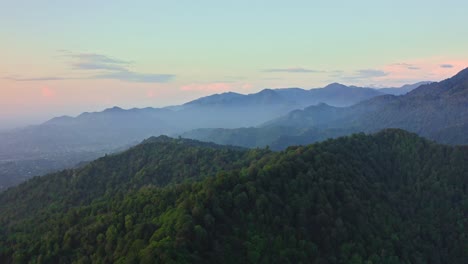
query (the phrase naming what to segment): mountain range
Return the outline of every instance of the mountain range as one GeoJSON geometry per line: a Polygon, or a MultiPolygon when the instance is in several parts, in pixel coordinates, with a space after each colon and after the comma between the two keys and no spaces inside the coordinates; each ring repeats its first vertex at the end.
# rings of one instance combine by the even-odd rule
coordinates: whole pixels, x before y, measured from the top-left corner
{"type": "Polygon", "coordinates": [[[468,126],[468,67],[451,78],[440,82],[424,84],[406,94],[398,96],[388,95],[377,96],[348,107],[336,107],[323,103],[292,111],[286,115],[269,121],[259,126],[251,128],[225,129],[202,129],[186,132],[181,136],[223,144],[229,144],[250,147],[270,145],[274,149],[282,149],[295,144],[306,144],[325,139],[358,132],[374,132],[386,128],[401,128],[442,143],[453,144],[468,144],[468,134],[465,130],[468,126]]]}
{"type": "MultiPolygon", "coordinates": [[[[137,108],[125,110],[118,107],[109,108],[101,112],[84,113],[76,117],[65,116],[54,118],[42,124],[6,132],[0,132],[0,190],[16,184],[27,178],[60,169],[74,166],[79,162],[92,160],[107,153],[115,152],[129,147],[148,137],[160,135],[177,135],[194,129],[209,128],[219,128],[230,129],[255,126],[284,115],[293,110],[300,109],[323,102],[335,106],[347,106],[384,94],[379,90],[345,85],[334,83],[325,87],[307,90],[298,88],[272,89],[265,89],[257,93],[245,95],[230,92],[208,96],[177,106],[162,108],[137,108]]],[[[265,144],[270,143],[270,140],[265,140],[265,144]]],[[[401,89],[407,90],[404,85],[401,89]]]]}

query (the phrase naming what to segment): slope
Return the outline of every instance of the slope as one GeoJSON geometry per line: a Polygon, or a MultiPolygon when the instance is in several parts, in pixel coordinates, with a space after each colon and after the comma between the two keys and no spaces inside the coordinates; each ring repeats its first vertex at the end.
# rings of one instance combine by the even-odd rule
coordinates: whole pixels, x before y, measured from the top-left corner
{"type": "Polygon", "coordinates": [[[32,180],[0,195],[0,221],[1,225],[0,254],[2,263],[18,262],[57,263],[301,263],[466,263],[468,259],[468,210],[468,148],[437,145],[401,130],[387,130],[371,136],[361,134],[329,141],[305,147],[294,147],[278,153],[238,150],[207,146],[200,143],[163,138],[163,143],[144,144],[134,149],[115,156],[103,158],[89,165],[86,170],[65,172],[32,180]],[[200,180],[165,186],[157,183],[160,174],[167,175],[167,179],[194,176],[200,180]],[[134,153],[139,147],[143,149],[155,170],[140,179],[141,169],[147,167],[145,159],[134,153]],[[92,184],[82,186],[74,182],[85,178],[98,183],[95,188],[88,191],[92,184]],[[193,168],[203,168],[209,164],[204,178],[201,173],[189,172],[193,168]],[[194,151],[202,151],[204,155],[188,155],[194,151]],[[110,177],[113,171],[126,176],[110,177]],[[17,213],[18,209],[30,212],[26,215],[17,213]],[[35,202],[42,204],[41,210],[36,209],[35,202]],[[48,193],[48,202],[44,202],[44,193],[48,193]],[[184,159],[173,155],[186,155],[184,159]],[[81,194],[76,196],[77,187],[81,194]],[[98,167],[101,173],[94,172],[98,167]]]}

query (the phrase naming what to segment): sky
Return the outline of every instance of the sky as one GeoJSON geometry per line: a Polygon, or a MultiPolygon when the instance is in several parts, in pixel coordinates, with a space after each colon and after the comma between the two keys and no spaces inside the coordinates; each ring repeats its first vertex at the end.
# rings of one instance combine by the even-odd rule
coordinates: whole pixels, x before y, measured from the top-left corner
{"type": "Polygon", "coordinates": [[[284,1],[268,0],[238,0],[234,1],[208,0],[146,0],[142,1],[100,0],[61,1],[0,0],[0,129],[39,123],[56,116],[75,115],[87,111],[99,111],[116,105],[124,108],[141,107],[160,107],[178,104],[211,94],[232,91],[246,94],[257,92],[265,88],[301,87],[308,89],[322,87],[331,82],[338,82],[350,85],[377,87],[399,86],[424,80],[439,81],[449,77],[468,66],[468,1],[400,0],[386,1],[364,0],[345,1],[329,0],[325,1],[295,0],[284,1]]]}

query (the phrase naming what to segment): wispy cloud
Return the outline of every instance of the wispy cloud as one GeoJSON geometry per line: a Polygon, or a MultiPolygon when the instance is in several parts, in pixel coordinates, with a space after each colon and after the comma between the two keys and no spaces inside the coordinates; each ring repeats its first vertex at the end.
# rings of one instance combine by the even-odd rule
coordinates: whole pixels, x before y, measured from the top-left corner
{"type": "Polygon", "coordinates": [[[80,63],[76,63],[72,64],[73,69],[80,70],[99,70],[118,71],[127,71],[126,67],[120,66],[121,65],[109,64],[102,63],[84,62],[78,62],[80,63]]]}
{"type": "Polygon", "coordinates": [[[468,59],[454,59],[443,57],[425,58],[413,59],[397,63],[382,65],[381,67],[349,71],[333,70],[327,71],[329,77],[328,82],[335,82],[337,81],[353,85],[363,86],[384,87],[395,87],[410,83],[415,83],[423,81],[439,81],[452,76],[468,66],[468,59]]]}
{"type": "Polygon", "coordinates": [[[451,64],[441,64],[440,67],[443,68],[452,68],[455,67],[451,64]]]}
{"type": "Polygon", "coordinates": [[[175,76],[170,74],[151,74],[139,73],[128,71],[118,71],[116,72],[107,73],[103,74],[99,74],[92,77],[94,79],[113,79],[130,82],[134,82],[155,83],[165,83],[171,80],[175,76]]]}
{"type": "Polygon", "coordinates": [[[388,74],[388,73],[381,70],[373,69],[362,69],[364,70],[359,70],[357,71],[357,75],[354,77],[361,78],[367,78],[380,77],[387,76],[388,74]]]}
{"type": "Polygon", "coordinates": [[[360,69],[362,70],[358,70],[351,74],[346,74],[340,71],[336,71],[330,76],[340,78],[342,81],[351,82],[369,81],[374,79],[377,78],[383,77],[388,75],[390,73],[377,69],[360,69]]]}
{"type": "Polygon", "coordinates": [[[130,70],[130,61],[118,59],[101,54],[89,53],[76,53],[66,50],[59,50],[60,56],[65,57],[72,58],[72,62],[70,62],[71,69],[74,71],[88,72],[88,76],[74,77],[51,76],[39,77],[21,77],[15,76],[5,77],[4,79],[19,81],[51,81],[60,80],[83,79],[111,79],[129,82],[160,83],[165,83],[170,81],[176,76],[172,74],[146,73],[136,72],[130,70]]]}
{"type": "Polygon", "coordinates": [[[131,62],[110,57],[102,54],[88,53],[75,53],[68,51],[64,52],[63,52],[65,57],[66,56],[76,58],[80,60],[87,61],[96,62],[94,63],[111,64],[130,64],[131,62]]]}
{"type": "Polygon", "coordinates": [[[304,68],[273,68],[271,69],[266,69],[262,71],[264,72],[268,72],[281,73],[279,72],[286,73],[315,73],[320,71],[304,68]]]}
{"type": "Polygon", "coordinates": [[[28,78],[17,76],[8,76],[3,78],[3,79],[17,81],[50,81],[63,80],[78,79],[82,79],[80,78],[75,78],[59,77],[49,76],[33,78],[28,78]]]}
{"type": "Polygon", "coordinates": [[[68,51],[62,51],[64,57],[69,57],[74,59],[74,62],[71,63],[72,69],[77,70],[96,70],[119,71],[128,71],[128,67],[131,62],[110,57],[105,55],[92,53],[75,53],[68,51]]]}

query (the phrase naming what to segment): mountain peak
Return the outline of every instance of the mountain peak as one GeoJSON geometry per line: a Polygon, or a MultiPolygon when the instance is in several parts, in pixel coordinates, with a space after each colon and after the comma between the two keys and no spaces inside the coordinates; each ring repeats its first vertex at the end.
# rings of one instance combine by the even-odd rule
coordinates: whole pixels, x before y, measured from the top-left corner
{"type": "Polygon", "coordinates": [[[335,82],[336,83],[332,83],[324,87],[324,89],[337,89],[348,88],[348,86],[335,82]]]}
{"type": "Polygon", "coordinates": [[[260,94],[275,94],[276,92],[272,89],[267,88],[265,89],[264,89],[257,93],[260,94]]]}
{"type": "Polygon", "coordinates": [[[125,110],[117,106],[113,106],[115,107],[109,108],[104,110],[103,112],[118,112],[123,111],[125,110]]]}
{"type": "Polygon", "coordinates": [[[265,89],[255,94],[252,94],[254,98],[258,98],[256,99],[261,101],[258,102],[270,104],[273,103],[282,103],[286,100],[279,93],[272,89],[265,89]]]}

